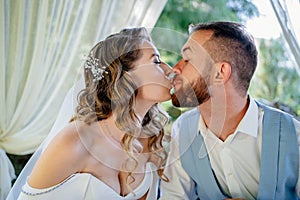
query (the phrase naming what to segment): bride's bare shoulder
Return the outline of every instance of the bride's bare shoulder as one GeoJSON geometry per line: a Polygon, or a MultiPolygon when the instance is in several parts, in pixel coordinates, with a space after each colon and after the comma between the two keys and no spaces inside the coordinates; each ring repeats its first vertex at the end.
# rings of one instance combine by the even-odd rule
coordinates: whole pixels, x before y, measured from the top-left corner
{"type": "Polygon", "coordinates": [[[46,188],[54,185],[62,181],[72,174],[79,172],[85,167],[86,159],[88,159],[88,153],[82,144],[80,135],[78,133],[85,125],[80,122],[76,123],[73,122],[69,124],[58,133],[49,144],[37,162],[30,177],[28,181],[31,186],[38,188],[46,188]]]}
{"type": "Polygon", "coordinates": [[[77,151],[81,152],[82,149],[80,147],[82,146],[81,139],[83,136],[84,135],[80,133],[84,130],[86,129],[84,128],[89,126],[83,122],[79,121],[74,121],[70,123],[60,131],[57,135],[49,145],[49,148],[55,146],[55,148],[59,147],[65,149],[65,151],[76,151],[72,153],[78,153],[77,151]]]}

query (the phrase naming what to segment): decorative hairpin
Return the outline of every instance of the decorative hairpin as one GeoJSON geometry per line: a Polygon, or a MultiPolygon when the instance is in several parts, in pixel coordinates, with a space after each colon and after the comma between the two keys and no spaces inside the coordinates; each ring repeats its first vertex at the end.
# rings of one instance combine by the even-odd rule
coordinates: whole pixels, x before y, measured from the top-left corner
{"type": "Polygon", "coordinates": [[[107,67],[105,66],[99,66],[99,60],[100,59],[92,57],[93,53],[92,51],[89,56],[84,56],[85,65],[84,68],[88,70],[89,69],[90,69],[94,77],[93,82],[99,81],[104,77],[103,74],[104,73],[108,74],[107,73],[109,72],[105,71],[107,67]]]}

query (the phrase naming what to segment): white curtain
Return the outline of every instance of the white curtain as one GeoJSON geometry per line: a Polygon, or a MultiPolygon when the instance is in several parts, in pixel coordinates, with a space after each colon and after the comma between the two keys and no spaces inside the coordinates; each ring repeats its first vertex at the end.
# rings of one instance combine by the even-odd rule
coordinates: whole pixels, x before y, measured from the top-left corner
{"type": "Polygon", "coordinates": [[[5,152],[12,154],[22,155],[34,152],[39,145],[47,135],[55,119],[61,103],[66,93],[75,80],[76,75],[81,66],[80,57],[88,51],[96,42],[125,27],[141,26],[150,27],[154,26],[167,0],[49,0],[0,0],[0,80],[0,175],[1,179],[0,186],[0,199],[4,199],[10,187],[11,180],[15,175],[11,164],[6,156],[5,152]]]}
{"type": "Polygon", "coordinates": [[[300,14],[299,16],[300,6],[300,1],[298,0],[270,0],[270,2],[275,13],[278,21],[282,29],[284,37],[286,40],[288,44],[293,55],[297,65],[296,68],[297,72],[300,77],[300,26],[299,22],[300,14]]]}

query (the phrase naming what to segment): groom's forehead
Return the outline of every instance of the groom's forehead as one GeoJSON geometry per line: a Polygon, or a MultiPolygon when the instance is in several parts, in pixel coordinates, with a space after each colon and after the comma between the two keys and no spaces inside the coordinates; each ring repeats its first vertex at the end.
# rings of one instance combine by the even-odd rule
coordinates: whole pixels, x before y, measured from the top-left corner
{"type": "Polygon", "coordinates": [[[206,41],[210,39],[213,34],[213,32],[209,30],[200,30],[195,32],[190,35],[187,41],[182,48],[182,53],[187,50],[187,49],[194,53],[197,52],[205,50],[205,49],[203,46],[206,41]]]}
{"type": "Polygon", "coordinates": [[[201,46],[212,37],[213,33],[213,31],[209,30],[201,30],[194,32],[190,35],[188,41],[186,42],[189,42],[193,44],[194,45],[201,45],[201,46]]]}

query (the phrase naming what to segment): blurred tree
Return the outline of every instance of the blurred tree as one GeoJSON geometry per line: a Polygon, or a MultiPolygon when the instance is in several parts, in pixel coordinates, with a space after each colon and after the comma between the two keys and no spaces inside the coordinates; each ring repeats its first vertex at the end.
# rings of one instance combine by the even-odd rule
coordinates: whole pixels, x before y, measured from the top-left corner
{"type": "Polygon", "coordinates": [[[156,28],[160,27],[164,29],[164,33],[162,35],[162,31],[153,31],[152,36],[156,45],[160,45],[158,48],[163,50],[161,54],[163,59],[171,65],[176,64],[176,61],[180,59],[180,50],[187,38],[188,28],[189,24],[194,24],[211,21],[224,20],[243,22],[251,18],[260,15],[257,7],[253,4],[251,0],[193,0],[189,1],[181,0],[168,0],[164,9],[155,26],[156,28]]]}
{"type": "Polygon", "coordinates": [[[295,114],[300,115],[300,94],[299,90],[300,80],[294,66],[296,64],[291,59],[288,53],[285,48],[284,41],[281,37],[278,39],[264,40],[260,40],[259,50],[260,54],[259,62],[260,62],[259,66],[254,77],[251,85],[250,90],[251,95],[260,98],[264,99],[271,102],[272,105],[276,104],[285,107],[286,111],[295,114]],[[288,106],[292,109],[288,109],[286,105],[290,105],[288,106]]]}
{"type": "Polygon", "coordinates": [[[189,1],[181,0],[168,0],[168,1],[156,25],[157,27],[161,27],[168,28],[181,32],[187,32],[187,28],[189,24],[194,23],[206,22],[210,21],[219,20],[226,20],[239,21],[243,22],[251,17],[258,16],[258,10],[254,4],[249,0],[193,0],[189,1]]]}

